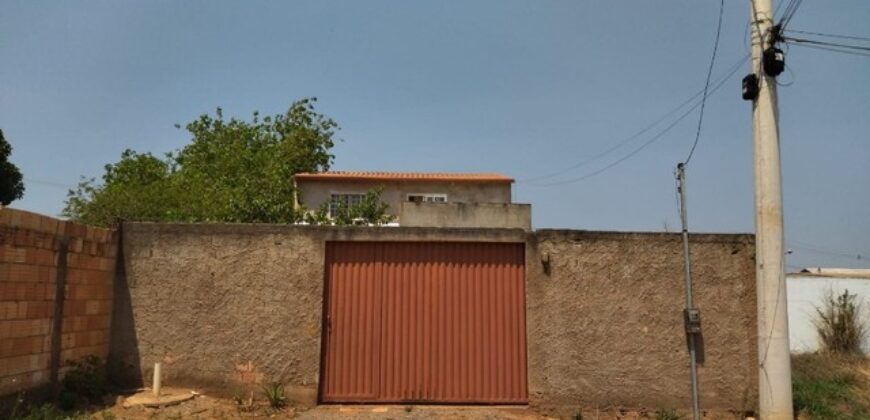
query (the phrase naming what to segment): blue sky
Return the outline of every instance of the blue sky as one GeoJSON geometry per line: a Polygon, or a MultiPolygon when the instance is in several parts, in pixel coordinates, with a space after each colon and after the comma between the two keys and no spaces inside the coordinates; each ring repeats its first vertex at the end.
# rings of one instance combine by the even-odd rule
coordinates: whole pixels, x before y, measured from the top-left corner
{"type": "MultiPolygon", "coordinates": [[[[60,213],[67,190],[82,176],[95,177],[126,148],[163,154],[187,143],[187,132],[173,128],[221,105],[227,114],[247,118],[254,109],[266,114],[282,113],[295,98],[318,96],[318,109],[340,123],[335,170],[498,171],[522,180],[562,170],[597,155],[647,126],[702,88],[714,38],[718,5],[717,1],[297,1],[293,2],[165,1],[97,1],[60,2],[0,1],[0,125],[14,148],[12,159],[26,175],[26,196],[12,206],[53,215],[60,213]]],[[[793,47],[786,56],[790,70],[781,77],[780,102],[785,214],[790,266],[870,266],[870,58],[793,47]],[[844,254],[863,254],[862,261],[844,254]]],[[[515,201],[533,203],[534,227],[621,230],[679,229],[672,169],[689,152],[697,122],[697,111],[638,154],[597,175],[575,182],[551,186],[540,184],[578,179],[612,164],[658,132],[656,128],[603,158],[549,179],[515,184],[515,201]]],[[[740,99],[739,78],[749,71],[748,64],[708,100],[702,139],[689,170],[689,217],[692,230],[712,232],[753,232],[751,105],[740,99]]],[[[870,1],[804,2],[790,28],[870,37],[870,1]]],[[[748,53],[745,37],[749,1],[727,1],[714,78],[748,53]]]]}

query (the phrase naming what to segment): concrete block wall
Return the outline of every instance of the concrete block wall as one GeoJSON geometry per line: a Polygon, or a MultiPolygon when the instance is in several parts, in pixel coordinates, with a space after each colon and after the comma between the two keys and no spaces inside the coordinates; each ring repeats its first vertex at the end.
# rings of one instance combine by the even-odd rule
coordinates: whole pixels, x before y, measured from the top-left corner
{"type": "Polygon", "coordinates": [[[29,212],[6,208],[0,210],[0,397],[49,384],[53,376],[52,365],[61,373],[66,362],[93,354],[105,359],[108,350],[114,264],[116,252],[112,230],[81,225],[29,212]],[[62,314],[62,321],[55,330],[55,314],[59,309],[62,314]],[[57,300],[59,279],[64,288],[61,300],[57,300]]]}

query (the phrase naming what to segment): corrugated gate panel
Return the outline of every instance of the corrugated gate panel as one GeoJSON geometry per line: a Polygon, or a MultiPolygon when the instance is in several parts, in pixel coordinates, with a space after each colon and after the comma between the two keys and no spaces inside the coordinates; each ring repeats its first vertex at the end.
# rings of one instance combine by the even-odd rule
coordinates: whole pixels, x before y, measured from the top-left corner
{"type": "Polygon", "coordinates": [[[332,324],[326,335],[325,370],[322,400],[329,402],[399,402],[524,403],[527,399],[524,264],[524,244],[483,243],[331,242],[327,246],[327,322],[332,324]]]}
{"type": "Polygon", "coordinates": [[[382,268],[380,247],[362,246],[345,246],[338,250],[327,246],[327,259],[332,262],[326,266],[330,283],[328,299],[330,303],[325,322],[329,336],[330,350],[325,365],[325,394],[341,400],[361,400],[375,398],[379,395],[379,376],[375,373],[380,369],[379,340],[381,321],[381,285],[378,281],[382,268]]]}

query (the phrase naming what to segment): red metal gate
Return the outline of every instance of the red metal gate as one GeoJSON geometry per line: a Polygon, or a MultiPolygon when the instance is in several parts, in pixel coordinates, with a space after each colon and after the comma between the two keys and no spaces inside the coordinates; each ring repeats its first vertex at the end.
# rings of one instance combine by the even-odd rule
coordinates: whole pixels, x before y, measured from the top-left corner
{"type": "Polygon", "coordinates": [[[321,384],[321,400],[325,402],[428,402],[451,403],[525,403],[527,399],[524,263],[524,244],[507,243],[328,242],[326,253],[326,303],[324,367],[321,384]]]}

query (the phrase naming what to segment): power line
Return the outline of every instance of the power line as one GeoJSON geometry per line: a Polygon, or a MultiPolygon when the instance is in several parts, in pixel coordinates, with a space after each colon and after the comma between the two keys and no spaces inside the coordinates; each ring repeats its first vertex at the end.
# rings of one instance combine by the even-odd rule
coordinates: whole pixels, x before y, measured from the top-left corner
{"type": "Polygon", "coordinates": [[[865,37],[845,35],[832,34],[817,32],[797,30],[786,30],[783,32],[796,33],[810,35],[843,39],[859,40],[864,41],[870,41],[870,37],[865,37]]]}
{"type": "Polygon", "coordinates": [[[720,4],[717,28],[713,51],[710,62],[706,78],[704,93],[702,98],[698,124],[695,139],[688,155],[685,161],[685,166],[689,163],[699,142],[702,126],[708,90],[718,48],[722,24],[722,19],[724,12],[724,0],[720,0],[720,4]]]}
{"type": "Polygon", "coordinates": [[[798,9],[802,5],[803,0],[791,0],[788,4],[784,10],[782,17],[779,24],[781,30],[785,29],[788,25],[792,19],[798,9]]]}
{"type": "Polygon", "coordinates": [[[860,51],[866,51],[870,52],[870,47],[866,46],[853,45],[849,44],[841,44],[832,42],[813,40],[801,38],[783,37],[785,41],[794,43],[811,44],[832,47],[857,50],[860,51]]]}
{"type": "Polygon", "coordinates": [[[854,253],[850,253],[831,250],[815,246],[815,245],[804,244],[798,241],[788,241],[787,243],[793,248],[819,254],[854,259],[862,259],[870,254],[860,252],[854,253]]]}
{"type": "Polygon", "coordinates": [[[795,43],[794,45],[802,47],[841,53],[846,54],[858,56],[870,57],[870,53],[863,53],[858,51],[839,48],[823,46],[804,43],[795,43]]]}
{"type": "MultiPolygon", "coordinates": [[[[701,105],[700,101],[686,111],[676,120],[667,126],[653,137],[639,146],[628,154],[606,166],[598,170],[577,178],[545,184],[535,185],[531,185],[538,187],[547,187],[568,184],[578,182],[595,176],[619,164],[637,154],[644,149],[661,138],[680,122],[701,105]]],[[[732,70],[710,90],[709,95],[715,93],[738,69],[748,60],[749,56],[747,54],[732,70]]]]}
{"type": "Polygon", "coordinates": [[[30,178],[24,178],[25,183],[29,183],[46,186],[64,189],[73,189],[76,188],[68,185],[56,182],[36,179],[30,178]]]}
{"type": "Polygon", "coordinates": [[[793,246],[790,248],[793,248],[807,252],[837,258],[851,260],[857,260],[859,261],[863,259],[863,256],[859,254],[851,255],[847,255],[835,253],[831,253],[822,251],[818,251],[798,246],[793,246]]]}
{"type": "MultiPolygon", "coordinates": [[[[650,124],[628,137],[622,140],[613,146],[587,159],[583,160],[576,164],[557,171],[542,175],[518,180],[517,183],[524,183],[553,178],[584,166],[612,153],[617,150],[648,132],[701,96],[704,92],[703,88],[689,98],[672,109],[650,124]]],[[[729,68],[725,74],[714,82],[720,84],[732,76],[746,62],[748,55],[742,58],[729,68]]],[[[694,109],[699,105],[697,104],[691,109],[694,109]]],[[[686,116],[681,116],[680,119],[684,118],[686,116]]]]}

